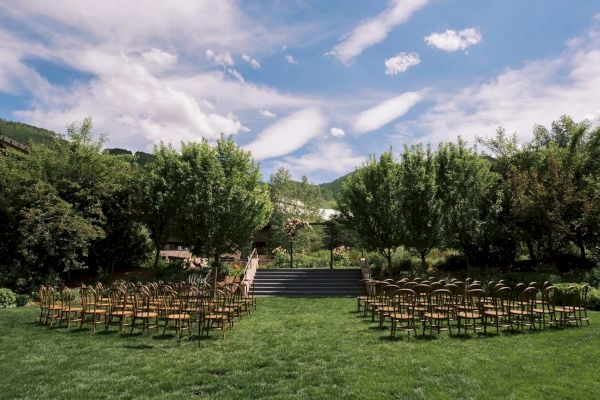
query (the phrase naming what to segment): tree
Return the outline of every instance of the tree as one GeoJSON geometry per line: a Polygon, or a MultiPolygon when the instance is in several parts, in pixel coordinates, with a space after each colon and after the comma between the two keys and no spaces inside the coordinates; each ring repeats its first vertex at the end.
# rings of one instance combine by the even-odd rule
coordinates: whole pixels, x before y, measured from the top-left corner
{"type": "MultiPolygon", "coordinates": [[[[290,172],[284,168],[280,168],[272,175],[269,182],[271,199],[273,206],[273,212],[271,218],[271,232],[270,247],[275,248],[279,246],[286,247],[290,245],[285,229],[286,222],[291,219],[298,219],[310,222],[320,221],[320,189],[316,186],[309,183],[307,177],[303,176],[300,182],[292,180],[290,172]]],[[[315,244],[321,244],[322,232],[321,227],[311,227],[311,229],[304,229],[300,231],[294,241],[295,250],[309,252],[313,250],[315,244]]]]}
{"type": "Polygon", "coordinates": [[[139,180],[140,194],[138,207],[143,221],[148,229],[154,246],[154,266],[158,264],[160,252],[169,237],[174,234],[178,226],[183,198],[183,188],[182,183],[187,172],[186,167],[177,151],[170,145],[161,144],[154,148],[153,156],[147,164],[140,169],[139,180]]]}
{"type": "Polygon", "coordinates": [[[399,164],[394,161],[391,150],[382,154],[378,160],[373,158],[347,178],[342,187],[338,203],[342,215],[349,225],[361,237],[361,241],[367,250],[378,251],[386,258],[388,268],[391,272],[392,262],[392,257],[397,247],[401,245],[404,234],[404,222],[402,218],[401,207],[400,176],[399,164]]]}
{"type": "Polygon", "coordinates": [[[443,240],[446,246],[462,250],[466,256],[468,264],[479,254],[485,251],[486,233],[489,225],[494,221],[495,217],[500,210],[501,194],[497,191],[497,183],[500,177],[497,173],[492,172],[490,162],[485,159],[473,150],[466,148],[465,143],[459,139],[458,144],[440,144],[436,159],[437,165],[438,198],[441,200],[443,209],[442,218],[443,240]]]}
{"type": "MultiPolygon", "coordinates": [[[[68,125],[67,135],[44,146],[33,144],[31,153],[27,155],[8,154],[0,159],[2,174],[0,186],[0,213],[7,218],[0,228],[10,230],[0,233],[0,237],[11,237],[1,250],[3,267],[15,271],[15,276],[29,276],[33,284],[51,271],[68,274],[72,270],[88,268],[93,248],[106,240],[111,241],[113,220],[107,219],[107,212],[113,209],[115,197],[127,186],[131,175],[130,164],[124,159],[110,155],[102,150],[103,139],[94,140],[92,136],[92,121],[88,118],[79,123],[68,125]]],[[[108,262],[102,258],[97,264],[108,262]]]]}
{"type": "Polygon", "coordinates": [[[420,145],[405,148],[401,156],[400,181],[400,211],[405,229],[403,244],[416,250],[420,254],[422,266],[425,266],[425,258],[430,249],[439,244],[440,237],[441,203],[437,192],[435,155],[431,151],[429,147],[425,151],[420,145]]]}
{"type": "Polygon", "coordinates": [[[193,245],[193,252],[198,255],[214,258],[214,266],[218,269],[220,255],[239,250],[250,243],[255,232],[265,226],[268,221],[272,211],[268,188],[265,184],[261,183],[261,175],[259,167],[253,160],[250,153],[238,147],[233,140],[221,137],[214,148],[205,140],[199,143],[185,143],[182,147],[182,159],[185,164],[186,174],[181,184],[185,191],[183,195],[183,206],[181,230],[189,244],[193,245]]]}

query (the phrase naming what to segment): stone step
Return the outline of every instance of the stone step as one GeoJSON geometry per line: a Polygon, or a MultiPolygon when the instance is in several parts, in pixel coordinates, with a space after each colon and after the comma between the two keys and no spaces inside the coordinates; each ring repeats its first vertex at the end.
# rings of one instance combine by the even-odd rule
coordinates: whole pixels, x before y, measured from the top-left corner
{"type": "Polygon", "coordinates": [[[292,296],[299,297],[303,296],[307,297],[324,296],[353,296],[358,295],[361,291],[361,281],[362,276],[359,269],[258,269],[255,276],[254,285],[254,294],[261,296],[292,296]]]}

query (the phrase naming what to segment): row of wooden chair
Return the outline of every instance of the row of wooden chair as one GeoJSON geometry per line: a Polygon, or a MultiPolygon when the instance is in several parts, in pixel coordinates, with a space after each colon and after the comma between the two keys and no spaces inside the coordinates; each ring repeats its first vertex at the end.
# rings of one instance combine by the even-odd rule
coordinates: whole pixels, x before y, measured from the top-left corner
{"type": "Polygon", "coordinates": [[[588,286],[584,285],[580,288],[573,286],[562,292],[550,282],[540,284],[533,282],[528,284],[520,283],[511,287],[503,281],[489,281],[485,287],[479,282],[468,279],[464,281],[452,280],[448,281],[431,279],[426,280],[405,278],[399,281],[388,280],[380,281],[370,279],[364,280],[367,294],[357,297],[357,312],[362,312],[365,318],[370,311],[372,322],[378,315],[380,328],[388,320],[391,324],[390,335],[395,336],[397,331],[416,334],[417,330],[417,322],[421,323],[422,333],[447,331],[452,335],[453,326],[457,327],[458,333],[481,330],[487,333],[487,328],[492,325],[498,334],[501,328],[514,330],[529,329],[543,329],[550,326],[582,325],[589,322],[586,309],[588,286]]]}
{"type": "Polygon", "coordinates": [[[41,286],[39,290],[40,302],[39,323],[52,327],[57,322],[59,327],[65,322],[68,331],[73,324],[79,324],[79,330],[85,324],[90,323],[95,334],[98,325],[104,325],[106,331],[112,326],[118,325],[120,334],[124,333],[125,327],[129,327],[129,333],[138,330],[149,335],[151,329],[159,330],[162,325],[163,335],[167,329],[175,329],[179,344],[185,330],[190,338],[196,324],[199,338],[212,330],[220,330],[224,339],[227,329],[233,328],[235,320],[256,310],[256,299],[253,293],[253,285],[251,281],[221,283],[216,289],[207,284],[199,285],[187,282],[172,283],[156,282],[146,284],[116,281],[106,290],[100,282],[92,286],[83,285],[75,291],[65,286],[57,290],[50,286],[41,286]],[[78,291],[79,301],[75,300],[78,291]]]}

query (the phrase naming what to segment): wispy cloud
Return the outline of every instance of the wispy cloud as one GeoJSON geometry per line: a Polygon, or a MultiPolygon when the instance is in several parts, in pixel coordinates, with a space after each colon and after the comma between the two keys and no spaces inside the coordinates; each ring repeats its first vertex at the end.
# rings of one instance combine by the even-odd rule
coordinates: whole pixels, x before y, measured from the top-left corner
{"type": "Polygon", "coordinates": [[[452,30],[450,29],[440,33],[433,33],[423,39],[429,46],[434,47],[447,52],[454,52],[460,50],[464,50],[473,45],[480,43],[482,39],[481,33],[476,28],[468,28],[460,31],[452,30]]]}
{"type": "Polygon", "coordinates": [[[298,64],[298,63],[294,56],[288,54],[284,56],[287,63],[292,64],[298,64]]]}
{"type": "Polygon", "coordinates": [[[391,30],[398,25],[407,21],[417,11],[429,3],[429,0],[392,0],[384,11],[372,18],[355,27],[353,31],[346,35],[328,54],[333,56],[342,62],[347,64],[362,53],[365,49],[385,40],[391,30]]]}
{"type": "Polygon", "coordinates": [[[234,65],[234,61],[232,56],[230,52],[225,52],[219,53],[214,51],[208,48],[205,53],[207,59],[217,65],[225,67],[230,67],[234,65]]]}
{"type": "Polygon", "coordinates": [[[362,134],[374,131],[393,121],[407,113],[415,104],[422,100],[423,96],[421,92],[406,92],[399,96],[387,100],[371,108],[361,112],[356,119],[354,123],[354,129],[357,133],[362,134]]]}
{"type": "Polygon", "coordinates": [[[330,134],[334,137],[343,137],[345,136],[345,132],[343,129],[336,127],[332,127],[330,130],[330,134]]]}
{"type": "Polygon", "coordinates": [[[405,53],[407,52],[401,52],[393,57],[389,58],[385,60],[385,75],[396,75],[407,70],[411,67],[420,64],[421,60],[419,54],[415,52],[405,53]]]}
{"type": "Polygon", "coordinates": [[[246,54],[242,54],[242,58],[244,62],[245,62],[251,67],[254,69],[260,69],[261,67],[260,63],[255,59],[246,54]]]}
{"type": "Polygon", "coordinates": [[[260,115],[267,118],[276,118],[277,116],[277,115],[269,110],[265,109],[260,111],[260,115]]]}
{"type": "Polygon", "coordinates": [[[314,108],[308,108],[293,113],[280,119],[267,127],[249,144],[245,148],[251,152],[256,160],[263,160],[286,155],[295,151],[303,147],[313,139],[322,134],[325,129],[327,120],[319,110],[314,108]]]}
{"type": "Polygon", "coordinates": [[[302,175],[310,175],[319,171],[320,180],[328,180],[349,172],[364,162],[367,158],[363,155],[357,154],[347,143],[341,142],[325,142],[312,146],[311,151],[299,157],[295,157],[289,156],[275,162],[276,167],[284,167],[292,171],[296,179],[302,175]]]}
{"type": "Polygon", "coordinates": [[[458,92],[446,92],[431,93],[430,96],[435,102],[431,108],[415,119],[398,124],[397,131],[403,142],[410,136],[412,140],[436,143],[442,141],[454,140],[459,135],[471,141],[477,136],[492,136],[500,125],[508,130],[516,133],[522,142],[530,140],[534,124],[548,125],[563,114],[567,114],[578,120],[594,115],[600,108],[597,94],[600,90],[600,29],[592,29],[576,39],[572,40],[564,52],[556,57],[536,60],[528,62],[522,67],[508,70],[486,82],[468,86],[458,92]]]}

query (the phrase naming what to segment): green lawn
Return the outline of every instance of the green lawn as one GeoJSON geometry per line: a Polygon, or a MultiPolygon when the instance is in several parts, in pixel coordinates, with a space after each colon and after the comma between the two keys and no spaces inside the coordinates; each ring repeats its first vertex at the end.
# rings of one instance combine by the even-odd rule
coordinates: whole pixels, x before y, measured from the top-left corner
{"type": "Polygon", "coordinates": [[[355,314],[355,300],[334,298],[314,299],[259,298],[258,311],[238,322],[224,341],[215,330],[209,340],[185,341],[178,347],[175,338],[119,336],[115,331],[93,335],[89,329],[67,333],[65,329],[50,329],[36,325],[37,311],[34,307],[0,310],[0,399],[99,398],[159,398],[163,399],[206,398],[225,399],[229,398],[376,399],[392,398],[533,399],[592,398],[600,394],[600,313],[591,313],[592,326],[522,334],[507,334],[489,337],[451,338],[445,333],[434,339],[388,340],[389,330],[381,330],[374,324],[355,314]]]}

